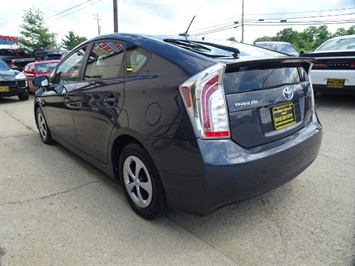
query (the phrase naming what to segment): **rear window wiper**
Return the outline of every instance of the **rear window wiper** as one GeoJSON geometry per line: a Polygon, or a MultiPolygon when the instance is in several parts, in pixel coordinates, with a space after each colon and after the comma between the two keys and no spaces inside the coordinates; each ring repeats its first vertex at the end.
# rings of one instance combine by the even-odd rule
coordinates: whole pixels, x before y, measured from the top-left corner
{"type": "Polygon", "coordinates": [[[204,46],[190,41],[184,40],[166,39],[163,41],[168,42],[181,47],[184,48],[198,52],[211,52],[211,49],[208,48],[204,46]]]}
{"type": "Polygon", "coordinates": [[[185,49],[211,57],[227,57],[231,56],[231,54],[232,53],[233,58],[238,58],[238,54],[241,52],[238,49],[231,47],[217,44],[213,43],[194,41],[185,40],[169,39],[165,39],[164,41],[178,46],[185,49]],[[222,52],[230,52],[228,53],[220,53],[222,52]],[[218,48],[213,50],[211,48],[218,48]]]}
{"type": "Polygon", "coordinates": [[[195,41],[193,42],[198,43],[199,43],[207,45],[223,50],[227,51],[232,53],[233,57],[237,59],[238,58],[240,57],[238,56],[240,53],[239,49],[232,47],[218,44],[214,43],[207,42],[195,41]]]}

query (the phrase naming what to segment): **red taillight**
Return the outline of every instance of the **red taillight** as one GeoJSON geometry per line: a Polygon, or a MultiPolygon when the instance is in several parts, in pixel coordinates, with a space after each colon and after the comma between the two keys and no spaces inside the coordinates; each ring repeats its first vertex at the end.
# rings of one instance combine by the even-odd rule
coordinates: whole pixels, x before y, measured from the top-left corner
{"type": "Polygon", "coordinates": [[[194,127],[202,138],[214,139],[219,138],[226,138],[230,137],[229,121],[223,86],[222,84],[224,71],[224,66],[220,64],[217,64],[192,77],[180,86],[180,91],[186,107],[194,127]]]}
{"type": "Polygon", "coordinates": [[[328,68],[329,64],[328,62],[315,62],[313,65],[312,69],[324,69],[328,68]]]}
{"type": "Polygon", "coordinates": [[[210,79],[204,86],[202,90],[201,99],[202,114],[205,137],[211,138],[222,137],[229,137],[229,130],[221,130],[218,126],[218,121],[213,121],[219,119],[218,115],[219,116],[225,116],[225,108],[223,111],[224,105],[224,99],[220,98],[225,96],[221,95],[218,95],[219,91],[219,76],[217,75],[210,79]],[[222,114],[218,113],[222,110],[222,114]],[[217,102],[221,100],[223,102],[217,102]]]}
{"type": "Polygon", "coordinates": [[[350,63],[350,68],[354,68],[355,70],[355,61],[351,62],[350,63]]]}
{"type": "Polygon", "coordinates": [[[15,61],[13,60],[11,60],[11,66],[15,66],[15,61]]]}
{"type": "Polygon", "coordinates": [[[203,123],[205,131],[206,132],[207,132],[211,131],[211,121],[210,117],[211,117],[210,111],[209,100],[211,96],[218,88],[218,76],[215,76],[210,80],[206,83],[202,90],[201,100],[202,110],[203,123]]]}

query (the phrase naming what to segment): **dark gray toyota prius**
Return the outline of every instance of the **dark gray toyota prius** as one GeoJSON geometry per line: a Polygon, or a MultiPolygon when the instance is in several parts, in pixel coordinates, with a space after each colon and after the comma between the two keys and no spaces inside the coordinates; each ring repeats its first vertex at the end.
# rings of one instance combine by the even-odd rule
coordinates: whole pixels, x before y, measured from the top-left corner
{"type": "Polygon", "coordinates": [[[200,215],[204,215],[224,205],[250,198],[278,187],[294,178],[309,166],[318,155],[322,138],[322,127],[315,113],[313,91],[309,74],[314,59],[288,56],[249,45],[232,42],[224,43],[210,42],[182,37],[149,36],[128,34],[114,34],[98,37],[83,43],[71,51],[57,66],[49,77],[40,77],[34,80],[34,85],[40,87],[35,96],[34,108],[35,118],[42,140],[47,144],[58,142],[121,183],[128,201],[135,212],[147,220],[161,216],[168,207],[200,215]]]}

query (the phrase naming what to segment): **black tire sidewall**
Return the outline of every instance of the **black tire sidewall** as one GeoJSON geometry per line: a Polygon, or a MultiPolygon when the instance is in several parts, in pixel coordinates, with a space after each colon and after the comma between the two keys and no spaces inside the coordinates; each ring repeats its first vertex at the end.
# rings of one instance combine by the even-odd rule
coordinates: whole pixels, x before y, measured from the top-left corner
{"type": "Polygon", "coordinates": [[[27,91],[23,93],[18,95],[20,101],[24,101],[29,99],[29,91],[27,91]]]}
{"type": "Polygon", "coordinates": [[[125,196],[133,210],[140,216],[148,220],[157,218],[163,215],[166,208],[166,201],[164,191],[160,179],[158,172],[151,158],[144,148],[139,145],[135,143],[130,143],[123,148],[119,161],[119,177],[121,185],[124,191],[125,196]],[[137,157],[143,162],[149,173],[152,184],[153,195],[152,196],[152,200],[149,206],[145,208],[142,208],[136,205],[132,200],[128,192],[124,181],[123,170],[124,163],[127,158],[132,155],[137,157]]]}
{"type": "Polygon", "coordinates": [[[36,110],[36,121],[37,127],[39,131],[39,133],[43,143],[48,144],[53,144],[54,142],[54,140],[52,138],[51,132],[48,126],[46,119],[42,110],[39,106],[36,110]],[[39,112],[43,117],[44,121],[46,125],[47,133],[45,137],[41,134],[39,125],[38,116],[39,112]]]}

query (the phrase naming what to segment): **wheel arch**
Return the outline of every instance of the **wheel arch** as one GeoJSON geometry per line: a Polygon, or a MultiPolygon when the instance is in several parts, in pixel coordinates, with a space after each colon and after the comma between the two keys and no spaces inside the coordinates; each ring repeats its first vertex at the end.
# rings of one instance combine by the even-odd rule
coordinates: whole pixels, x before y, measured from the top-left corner
{"type": "Polygon", "coordinates": [[[112,161],[114,179],[118,181],[119,181],[119,159],[123,149],[127,144],[131,143],[135,143],[139,145],[143,148],[145,149],[152,159],[154,162],[154,160],[146,147],[143,143],[144,142],[137,140],[139,139],[129,134],[125,134],[116,137],[112,145],[111,154],[111,163],[112,161]]]}

